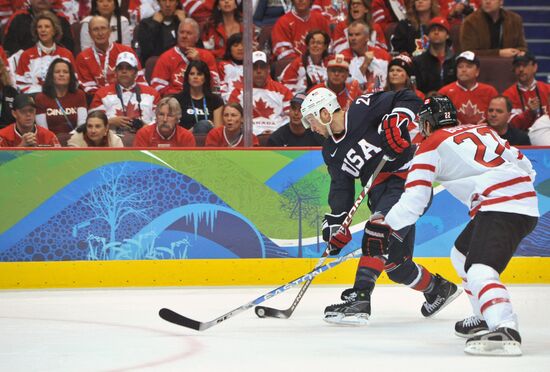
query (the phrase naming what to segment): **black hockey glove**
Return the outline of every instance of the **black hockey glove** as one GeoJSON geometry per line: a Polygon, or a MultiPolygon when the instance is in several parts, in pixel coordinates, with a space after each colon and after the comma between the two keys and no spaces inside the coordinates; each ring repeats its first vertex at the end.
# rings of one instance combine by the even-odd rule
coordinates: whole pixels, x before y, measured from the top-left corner
{"type": "Polygon", "coordinates": [[[362,244],[363,255],[372,257],[384,255],[388,253],[389,238],[392,234],[392,230],[389,225],[385,224],[384,215],[376,213],[366,222],[362,244]]]}
{"type": "Polygon", "coordinates": [[[386,114],[382,119],[381,125],[382,147],[385,154],[389,161],[393,161],[407,149],[411,145],[407,139],[403,138],[402,131],[408,131],[407,127],[409,120],[405,115],[397,113],[392,113],[390,114],[386,114]]]}
{"type": "Polygon", "coordinates": [[[346,211],[341,213],[340,215],[326,214],[323,220],[322,227],[323,240],[328,243],[329,255],[333,256],[338,254],[352,238],[351,234],[348,228],[341,228],[341,225],[344,221],[347,215],[346,211]]]}

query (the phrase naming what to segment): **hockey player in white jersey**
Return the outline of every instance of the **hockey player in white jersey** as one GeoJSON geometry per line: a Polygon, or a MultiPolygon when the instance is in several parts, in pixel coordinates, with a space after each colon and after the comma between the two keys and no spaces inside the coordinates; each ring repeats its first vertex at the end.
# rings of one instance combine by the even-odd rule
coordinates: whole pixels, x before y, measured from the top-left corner
{"type": "Polygon", "coordinates": [[[470,299],[474,315],[456,323],[455,330],[457,335],[467,338],[465,353],[479,355],[521,355],[521,339],[518,329],[518,320],[511,303],[508,291],[500,280],[500,275],[506,267],[522,239],[535,228],[539,215],[537,197],[533,183],[536,174],[529,160],[517,149],[512,147],[495,132],[485,125],[469,125],[457,126],[456,109],[446,96],[427,99],[419,111],[420,127],[425,137],[414,157],[405,185],[405,190],[398,203],[384,216],[373,216],[365,228],[386,236],[393,231],[415,223],[429,203],[433,181],[440,182],[449,192],[469,208],[471,220],[456,240],[451,252],[451,259],[454,267],[463,280],[463,285],[470,299]]]}

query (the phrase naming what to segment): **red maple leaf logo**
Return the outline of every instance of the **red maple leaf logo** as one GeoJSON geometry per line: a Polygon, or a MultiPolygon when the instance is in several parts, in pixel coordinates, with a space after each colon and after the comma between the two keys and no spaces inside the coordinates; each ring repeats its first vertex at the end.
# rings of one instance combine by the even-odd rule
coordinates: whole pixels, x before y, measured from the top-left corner
{"type": "Polygon", "coordinates": [[[254,102],[253,116],[254,118],[259,117],[270,118],[274,113],[274,109],[270,106],[261,98],[260,99],[254,102]]]}
{"type": "Polygon", "coordinates": [[[187,65],[174,72],[172,85],[180,90],[184,87],[183,86],[184,76],[187,65]]]}
{"type": "Polygon", "coordinates": [[[484,112],[478,110],[477,105],[468,100],[464,105],[463,103],[459,109],[458,108],[458,113],[457,117],[460,124],[477,124],[483,122],[485,119],[484,112]]]}
{"type": "Polygon", "coordinates": [[[134,118],[138,118],[141,116],[140,113],[139,108],[133,103],[131,102],[127,105],[125,114],[121,107],[120,109],[117,108],[115,112],[115,116],[126,116],[132,119],[134,118]]]}

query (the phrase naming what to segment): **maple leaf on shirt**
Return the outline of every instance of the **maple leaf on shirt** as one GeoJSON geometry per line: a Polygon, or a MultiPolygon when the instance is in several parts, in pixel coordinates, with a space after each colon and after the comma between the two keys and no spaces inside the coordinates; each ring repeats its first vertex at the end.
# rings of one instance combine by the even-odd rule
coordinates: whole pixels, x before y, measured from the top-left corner
{"type": "Polygon", "coordinates": [[[117,108],[115,112],[115,116],[126,116],[132,119],[135,118],[139,118],[141,115],[138,107],[137,104],[131,103],[129,103],[126,108],[126,115],[124,112],[121,108],[117,108]]]}
{"type": "Polygon", "coordinates": [[[274,109],[270,106],[261,98],[260,99],[254,102],[253,116],[254,118],[259,117],[270,118],[274,113],[274,109]]]}
{"type": "Polygon", "coordinates": [[[476,124],[480,123],[485,120],[484,112],[478,110],[477,104],[473,104],[469,99],[464,105],[463,103],[458,110],[458,119],[461,124],[476,124]]]}

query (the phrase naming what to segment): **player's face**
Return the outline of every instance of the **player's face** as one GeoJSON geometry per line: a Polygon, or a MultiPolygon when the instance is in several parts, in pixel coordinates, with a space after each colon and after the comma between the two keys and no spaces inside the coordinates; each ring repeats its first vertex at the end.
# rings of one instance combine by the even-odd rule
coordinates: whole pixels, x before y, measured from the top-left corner
{"type": "Polygon", "coordinates": [[[168,104],[163,104],[158,110],[156,114],[156,124],[159,132],[165,137],[169,137],[173,132],[178,122],[178,118],[171,112],[168,104]]]}
{"type": "Polygon", "coordinates": [[[53,69],[53,82],[55,86],[68,86],[70,82],[70,73],[69,68],[66,63],[62,62],[57,62],[53,69]]]}
{"type": "Polygon", "coordinates": [[[327,127],[333,118],[324,107],[319,113],[319,118],[315,117],[313,114],[309,114],[304,117],[303,121],[307,122],[308,126],[312,132],[317,133],[326,138],[330,137],[329,136],[329,132],[327,127]]]}
{"type": "Polygon", "coordinates": [[[205,82],[205,75],[201,72],[195,67],[192,67],[189,73],[189,78],[188,76],[190,86],[196,88],[202,88],[205,82]]]}
{"type": "Polygon", "coordinates": [[[388,73],[388,78],[389,82],[393,87],[393,89],[398,89],[404,87],[406,84],[408,76],[405,70],[399,66],[394,65],[390,67],[390,69],[388,73]]]}
{"type": "Polygon", "coordinates": [[[231,54],[234,59],[238,61],[242,61],[244,58],[244,46],[242,42],[238,42],[240,43],[234,43],[231,47],[231,54]]]}
{"type": "Polygon", "coordinates": [[[258,62],[253,65],[253,86],[259,88],[263,88],[266,84],[269,71],[268,66],[268,65],[262,62],[258,62]]]}
{"type": "Polygon", "coordinates": [[[178,4],[177,0],[159,0],[160,10],[160,11],[164,17],[170,17],[174,15],[177,8],[177,4],[178,4]]]}
{"type": "Polygon", "coordinates": [[[492,13],[498,11],[501,6],[502,6],[503,2],[502,0],[482,0],[481,5],[482,10],[486,12],[487,13],[492,13]]]}
{"type": "Polygon", "coordinates": [[[471,82],[476,81],[479,75],[479,69],[476,64],[461,59],[457,65],[457,80],[462,83],[467,83],[471,82]]]}
{"type": "Polygon", "coordinates": [[[364,49],[368,41],[368,33],[367,28],[363,25],[357,25],[348,28],[348,39],[350,47],[353,51],[360,51],[364,49]]]}
{"type": "Polygon", "coordinates": [[[90,35],[94,43],[99,46],[108,45],[111,32],[108,21],[102,17],[94,17],[89,24],[89,29],[90,35]]]}
{"type": "Polygon", "coordinates": [[[97,9],[99,14],[110,18],[114,12],[115,8],[115,4],[114,1],[116,0],[97,0],[97,9]]]}
{"type": "Polygon", "coordinates": [[[424,12],[430,9],[431,7],[431,0],[415,0],[414,2],[414,6],[417,12],[424,12]]]}
{"type": "Polygon", "coordinates": [[[198,35],[195,28],[192,24],[184,23],[186,24],[180,24],[178,31],[178,46],[181,48],[195,47],[198,40],[198,35]]]}
{"type": "Polygon", "coordinates": [[[220,0],[219,3],[218,7],[221,11],[223,13],[230,13],[234,11],[237,7],[235,0],[220,0]]]}
{"type": "Polygon", "coordinates": [[[329,45],[326,45],[324,36],[321,34],[315,34],[310,40],[308,46],[309,54],[313,56],[320,56],[327,50],[328,46],[329,45]]]}
{"type": "Polygon", "coordinates": [[[526,85],[531,83],[534,78],[538,68],[537,64],[531,61],[527,63],[523,62],[517,63],[514,67],[514,72],[517,78],[520,83],[526,85]]]}
{"type": "Polygon", "coordinates": [[[242,124],[242,117],[239,111],[235,108],[230,106],[226,106],[223,111],[223,124],[227,132],[232,133],[240,131],[242,124]]]}
{"type": "Polygon", "coordinates": [[[36,109],[32,106],[27,106],[20,109],[12,110],[12,113],[16,121],[18,127],[25,130],[28,130],[34,126],[35,120],[36,109]]]}
{"type": "Polygon", "coordinates": [[[54,41],[55,33],[55,29],[51,21],[47,19],[42,19],[37,22],[36,27],[36,31],[38,38],[40,42],[46,45],[50,45],[54,41]]]}
{"type": "Polygon", "coordinates": [[[364,5],[363,0],[352,0],[350,4],[351,10],[350,8],[350,13],[352,17],[353,20],[363,19],[363,18],[368,12],[368,8],[364,5]]]}
{"type": "Polygon", "coordinates": [[[95,144],[100,144],[103,138],[107,135],[108,129],[103,121],[99,118],[92,117],[87,119],[86,124],[86,134],[89,139],[95,144]]]}
{"type": "Polygon", "coordinates": [[[505,99],[501,98],[492,99],[487,110],[487,121],[490,126],[496,128],[501,128],[505,126],[508,122],[511,116],[511,112],[508,112],[505,99]]]}
{"type": "Polygon", "coordinates": [[[137,74],[137,69],[124,62],[118,65],[115,70],[115,75],[119,84],[124,87],[128,88],[134,84],[137,74]]]}

